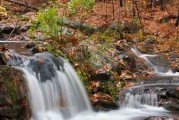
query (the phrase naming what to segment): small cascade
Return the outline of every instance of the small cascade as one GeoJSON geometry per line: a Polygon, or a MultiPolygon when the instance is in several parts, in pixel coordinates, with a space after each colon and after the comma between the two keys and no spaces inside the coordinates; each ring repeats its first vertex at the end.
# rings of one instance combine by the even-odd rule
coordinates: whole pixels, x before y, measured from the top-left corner
{"type": "Polygon", "coordinates": [[[23,71],[25,77],[28,83],[29,89],[29,101],[31,106],[32,114],[32,119],[39,120],[45,120],[49,118],[51,120],[61,120],[65,119],[70,118],[81,112],[88,111],[88,112],[92,112],[91,106],[87,97],[87,95],[82,84],[71,65],[63,59],[59,57],[55,57],[51,55],[48,53],[39,53],[32,57],[23,57],[17,54],[13,53],[12,58],[8,61],[9,65],[15,66],[19,70],[23,71]]]}
{"type": "Polygon", "coordinates": [[[125,107],[138,108],[142,107],[144,105],[157,106],[158,100],[157,94],[155,93],[150,93],[136,94],[134,95],[130,93],[126,93],[125,95],[125,99],[122,105],[122,107],[125,107]]]}
{"type": "Polygon", "coordinates": [[[145,60],[146,64],[153,70],[151,72],[159,76],[179,76],[179,72],[175,72],[175,73],[169,68],[167,67],[169,66],[161,66],[161,65],[160,61],[157,61],[157,59],[158,55],[143,54],[139,52],[136,48],[132,48],[131,50],[136,56],[141,58],[145,60]]]}

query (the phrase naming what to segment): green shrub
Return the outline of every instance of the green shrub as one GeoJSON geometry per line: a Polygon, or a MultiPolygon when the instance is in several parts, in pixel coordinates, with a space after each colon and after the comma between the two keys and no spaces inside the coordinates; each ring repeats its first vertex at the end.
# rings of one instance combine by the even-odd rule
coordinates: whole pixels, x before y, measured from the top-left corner
{"type": "Polygon", "coordinates": [[[45,9],[40,9],[35,17],[32,21],[31,25],[31,29],[29,30],[34,31],[39,31],[43,33],[45,35],[49,37],[53,37],[58,36],[58,30],[59,28],[57,23],[58,19],[58,13],[56,8],[54,7],[48,7],[45,9]]]}
{"type": "Polygon", "coordinates": [[[70,15],[73,15],[77,13],[77,11],[80,11],[86,13],[84,14],[88,13],[88,12],[92,7],[95,3],[95,0],[70,0],[72,1],[68,2],[67,7],[67,9],[70,15]]]}

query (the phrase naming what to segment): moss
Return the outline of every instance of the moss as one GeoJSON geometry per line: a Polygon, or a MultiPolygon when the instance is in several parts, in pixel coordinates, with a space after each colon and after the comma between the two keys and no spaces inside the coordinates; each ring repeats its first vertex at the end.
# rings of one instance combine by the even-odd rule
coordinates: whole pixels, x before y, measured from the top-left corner
{"type": "Polygon", "coordinates": [[[17,77],[15,72],[14,74],[14,71],[10,70],[9,71],[9,67],[3,67],[2,71],[1,72],[2,75],[4,75],[3,78],[4,87],[5,87],[7,95],[12,101],[13,102],[14,102],[18,99],[17,96],[17,87],[15,83],[16,80],[15,81],[13,80],[18,78],[17,77]],[[8,73],[13,72],[11,74],[8,73]],[[13,78],[12,76],[13,74],[13,78]]]}
{"type": "Polygon", "coordinates": [[[118,97],[118,92],[119,92],[118,88],[116,88],[114,81],[111,79],[107,80],[102,80],[100,88],[101,92],[108,94],[114,99],[112,100],[116,100],[118,97]]]}
{"type": "MultiPolygon", "coordinates": [[[[15,118],[17,119],[23,116],[24,118],[28,118],[26,117],[28,116],[27,109],[28,111],[27,106],[28,108],[27,104],[20,103],[21,99],[25,99],[27,102],[27,92],[25,88],[27,87],[25,85],[20,78],[20,73],[14,69],[8,66],[0,65],[0,79],[1,83],[0,84],[1,86],[0,93],[4,95],[6,100],[6,101],[4,105],[5,109],[7,106],[9,110],[5,111],[6,112],[0,110],[0,117],[2,116],[5,117],[6,118],[15,118]],[[8,114],[9,112],[7,111],[11,111],[10,114],[8,114]],[[3,114],[6,115],[4,116],[3,115],[3,114]],[[20,89],[23,88],[22,90],[20,89]],[[1,116],[1,112],[2,114],[1,116]]],[[[3,102],[1,101],[0,101],[1,104],[3,102]]]]}

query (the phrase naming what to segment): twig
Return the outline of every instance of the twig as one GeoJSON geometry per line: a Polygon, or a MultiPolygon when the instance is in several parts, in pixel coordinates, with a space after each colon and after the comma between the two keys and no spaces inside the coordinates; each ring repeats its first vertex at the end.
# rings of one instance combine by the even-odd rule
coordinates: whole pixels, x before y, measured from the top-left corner
{"type": "Polygon", "coordinates": [[[15,25],[8,38],[7,41],[9,41],[13,32],[14,32],[19,21],[20,20],[17,20],[15,25]]]}

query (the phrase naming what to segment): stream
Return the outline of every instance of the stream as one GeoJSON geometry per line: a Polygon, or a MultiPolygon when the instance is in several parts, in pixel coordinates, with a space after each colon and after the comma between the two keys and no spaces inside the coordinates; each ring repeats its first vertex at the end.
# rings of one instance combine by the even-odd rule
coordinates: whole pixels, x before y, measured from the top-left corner
{"type": "Polygon", "coordinates": [[[146,64],[151,68],[151,72],[157,76],[156,79],[150,82],[146,81],[142,81],[134,86],[123,90],[123,97],[119,95],[119,103],[120,107],[118,110],[114,110],[107,112],[97,112],[93,111],[92,107],[84,87],[81,81],[78,77],[75,71],[71,65],[67,61],[60,57],[55,57],[48,53],[39,53],[32,56],[21,55],[11,50],[12,58],[8,62],[9,65],[13,66],[24,73],[24,78],[27,80],[29,92],[29,101],[31,106],[32,114],[31,120],[143,120],[151,116],[162,116],[175,118],[179,117],[177,113],[174,113],[160,106],[158,94],[160,94],[160,89],[167,88],[174,89],[179,86],[179,72],[173,73],[171,70],[164,67],[155,65],[150,59],[154,58],[158,55],[153,55],[143,54],[138,51],[134,47],[130,50],[137,56],[145,60],[146,64]]]}

